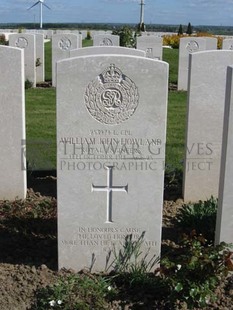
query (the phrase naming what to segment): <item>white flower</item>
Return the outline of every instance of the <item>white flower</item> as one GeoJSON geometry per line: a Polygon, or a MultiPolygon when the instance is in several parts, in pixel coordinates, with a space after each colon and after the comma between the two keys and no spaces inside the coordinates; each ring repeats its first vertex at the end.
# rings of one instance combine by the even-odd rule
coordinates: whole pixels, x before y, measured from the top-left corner
{"type": "Polygon", "coordinates": [[[50,306],[53,307],[57,304],[56,303],[54,300],[51,300],[49,303],[50,306]]]}
{"type": "Polygon", "coordinates": [[[57,303],[59,305],[63,304],[62,303],[62,300],[58,300],[57,303]]]}
{"type": "Polygon", "coordinates": [[[112,290],[111,286],[108,286],[108,291],[111,291],[112,290]]]}
{"type": "Polygon", "coordinates": [[[177,270],[180,270],[182,266],[183,265],[178,264],[177,266],[177,270]]]}

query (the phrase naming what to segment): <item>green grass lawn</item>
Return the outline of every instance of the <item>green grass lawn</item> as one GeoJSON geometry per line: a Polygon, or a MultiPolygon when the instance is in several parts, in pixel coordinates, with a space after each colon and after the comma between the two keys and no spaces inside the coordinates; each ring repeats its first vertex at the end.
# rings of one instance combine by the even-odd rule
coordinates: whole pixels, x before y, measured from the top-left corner
{"type": "MultiPolygon", "coordinates": [[[[26,90],[26,122],[27,144],[27,159],[29,168],[35,170],[41,170],[56,169],[56,90],[53,88],[38,88],[36,89],[30,89],[26,90]]],[[[166,165],[173,169],[182,169],[182,161],[184,157],[185,122],[186,108],[186,100],[187,92],[169,91],[168,109],[167,132],[166,161],[166,165]]],[[[168,62],[170,66],[169,74],[169,80],[172,84],[177,82],[178,60],[178,50],[173,49],[164,49],[164,61],[168,62]]],[[[45,46],[46,80],[51,80],[51,44],[49,41],[45,46]]],[[[88,46],[92,45],[92,40],[84,40],[84,46],[88,46]]]]}

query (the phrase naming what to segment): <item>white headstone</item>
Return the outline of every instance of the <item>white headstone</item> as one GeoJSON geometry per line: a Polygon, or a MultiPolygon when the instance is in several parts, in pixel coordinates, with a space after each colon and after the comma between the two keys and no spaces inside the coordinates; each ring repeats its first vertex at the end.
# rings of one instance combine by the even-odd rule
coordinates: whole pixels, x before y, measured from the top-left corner
{"type": "Polygon", "coordinates": [[[57,61],[64,59],[69,58],[69,54],[70,50],[80,48],[79,44],[80,42],[79,36],[74,34],[64,33],[52,35],[52,85],[56,87],[56,65],[57,61]]]}
{"type": "Polygon", "coordinates": [[[219,190],[219,194],[216,229],[215,242],[218,245],[220,242],[233,243],[233,209],[232,205],[233,197],[233,184],[232,180],[233,176],[233,110],[233,67],[228,67],[227,76],[226,96],[224,117],[223,140],[222,150],[221,165],[220,175],[219,190]]]}
{"type": "Polygon", "coordinates": [[[36,79],[37,83],[39,82],[43,82],[45,78],[44,75],[44,66],[45,62],[44,55],[44,35],[42,34],[36,34],[36,79]]]}
{"type": "Polygon", "coordinates": [[[145,52],[143,51],[131,48],[122,47],[112,46],[96,46],[92,47],[87,47],[74,50],[71,50],[70,53],[70,57],[75,57],[91,55],[116,54],[137,56],[145,57],[145,52]]]}
{"type": "Polygon", "coordinates": [[[119,40],[120,39],[118,35],[113,35],[109,34],[105,33],[107,34],[100,34],[94,35],[93,42],[93,46],[118,46],[120,45],[119,40]]]}
{"type": "MultiPolygon", "coordinates": [[[[58,226],[59,268],[65,267],[79,270],[85,267],[89,268],[93,265],[92,271],[100,271],[105,269],[107,256],[114,246],[118,249],[122,246],[127,235],[132,235],[133,240],[137,240],[145,231],[145,238],[142,248],[143,253],[150,249],[150,255],[155,254],[160,255],[163,195],[167,100],[168,78],[168,64],[163,62],[140,57],[121,55],[100,55],[73,58],[59,62],[57,66],[57,130],[58,152],[57,156],[58,186],[58,226]]],[[[113,252],[109,260],[113,259],[113,252]]]]}
{"type": "Polygon", "coordinates": [[[161,37],[149,36],[139,36],[141,37],[137,37],[137,49],[142,50],[146,52],[146,57],[155,59],[162,60],[163,49],[162,44],[163,46],[163,40],[161,37]]]}
{"type": "Polygon", "coordinates": [[[189,37],[187,38],[182,38],[180,39],[179,50],[179,55],[178,76],[178,90],[187,90],[188,86],[188,82],[189,64],[189,55],[193,53],[206,50],[206,41],[204,38],[194,37],[189,37]]]}
{"type": "Polygon", "coordinates": [[[9,46],[20,48],[24,50],[24,54],[25,72],[25,80],[29,80],[33,85],[33,87],[36,87],[36,42],[35,35],[31,34],[24,34],[20,33],[18,34],[11,34],[9,37],[9,46]]]}
{"type": "Polygon", "coordinates": [[[205,200],[212,196],[217,197],[218,193],[220,165],[223,125],[223,117],[225,98],[225,90],[227,66],[233,63],[233,51],[206,51],[190,55],[190,69],[188,103],[187,125],[186,134],[186,155],[184,171],[184,181],[183,192],[185,201],[190,201],[205,200]]]}
{"type": "Polygon", "coordinates": [[[233,50],[233,39],[224,39],[222,43],[222,49],[225,50],[233,50]]]}
{"type": "Polygon", "coordinates": [[[24,199],[26,196],[26,184],[25,151],[25,108],[24,85],[24,58],[22,49],[3,46],[0,46],[0,71],[4,73],[0,75],[0,116],[1,114],[0,131],[1,151],[0,155],[1,167],[0,190],[0,200],[5,200],[24,199]]]}
{"type": "Polygon", "coordinates": [[[206,41],[206,50],[216,50],[217,48],[217,40],[218,42],[217,38],[209,37],[203,37],[206,41]]]}

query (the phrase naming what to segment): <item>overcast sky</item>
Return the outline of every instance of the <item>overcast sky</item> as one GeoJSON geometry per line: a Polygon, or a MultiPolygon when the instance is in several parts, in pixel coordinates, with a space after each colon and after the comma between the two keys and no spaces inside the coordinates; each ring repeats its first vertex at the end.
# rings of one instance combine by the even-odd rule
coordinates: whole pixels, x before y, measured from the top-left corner
{"type": "MultiPolygon", "coordinates": [[[[189,22],[194,25],[233,25],[233,0],[145,0],[145,24],[155,23],[156,24],[182,24],[186,25],[189,22]]],[[[52,22],[56,23],[63,22],[71,22],[124,23],[138,23],[140,15],[140,8],[139,4],[142,0],[44,0],[51,10],[44,7],[43,12],[44,17],[43,22],[52,22]]],[[[39,4],[30,10],[26,10],[38,0],[0,0],[0,23],[25,22],[39,22],[39,4]]]]}

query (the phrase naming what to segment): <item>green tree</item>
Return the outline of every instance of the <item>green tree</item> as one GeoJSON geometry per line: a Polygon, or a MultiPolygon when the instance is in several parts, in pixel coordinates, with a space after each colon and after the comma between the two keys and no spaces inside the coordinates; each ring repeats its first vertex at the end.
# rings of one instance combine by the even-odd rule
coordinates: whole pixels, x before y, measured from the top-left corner
{"type": "Polygon", "coordinates": [[[127,26],[123,26],[122,28],[115,30],[111,33],[114,35],[119,35],[120,39],[120,46],[127,47],[134,47],[136,46],[136,42],[135,38],[133,34],[133,30],[129,27],[127,26]]]}
{"type": "Polygon", "coordinates": [[[178,36],[183,35],[183,28],[181,24],[180,25],[178,31],[178,36]]]}
{"type": "Polygon", "coordinates": [[[190,21],[189,24],[188,23],[186,34],[191,35],[193,31],[192,32],[192,27],[190,21]]]}

